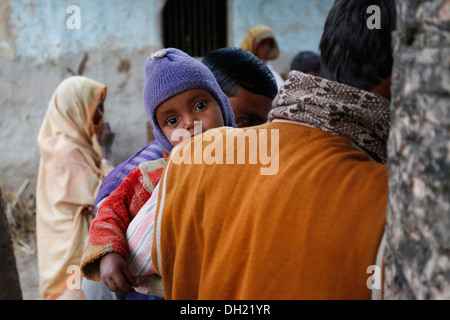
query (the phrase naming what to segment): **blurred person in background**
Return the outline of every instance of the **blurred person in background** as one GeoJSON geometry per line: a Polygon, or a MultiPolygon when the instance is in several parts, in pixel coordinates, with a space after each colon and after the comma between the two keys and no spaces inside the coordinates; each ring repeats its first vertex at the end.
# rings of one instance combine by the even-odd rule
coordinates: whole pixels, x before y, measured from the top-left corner
{"type": "Polygon", "coordinates": [[[109,126],[103,124],[104,103],[107,91],[106,86],[94,80],[79,76],[73,76],[61,82],[52,96],[38,136],[38,143],[41,155],[38,174],[36,211],[38,263],[40,280],[40,299],[66,299],[71,300],[86,299],[80,288],[68,288],[68,281],[71,274],[68,267],[79,266],[90,224],[94,216],[94,208],[95,198],[103,179],[113,168],[103,156],[101,143],[107,140],[110,145],[113,139],[103,139],[110,135],[109,126]]]}
{"type": "Polygon", "coordinates": [[[314,52],[310,51],[301,51],[293,58],[291,62],[290,71],[296,70],[310,75],[319,76],[320,72],[321,63],[320,62],[320,55],[314,52]]]}
{"type": "Polygon", "coordinates": [[[273,31],[270,27],[263,25],[259,25],[251,28],[248,32],[242,44],[241,43],[241,48],[248,51],[252,53],[265,62],[268,67],[273,74],[277,83],[278,88],[282,87],[284,80],[273,67],[270,62],[270,61],[278,58],[279,54],[279,47],[277,42],[273,31]]]}

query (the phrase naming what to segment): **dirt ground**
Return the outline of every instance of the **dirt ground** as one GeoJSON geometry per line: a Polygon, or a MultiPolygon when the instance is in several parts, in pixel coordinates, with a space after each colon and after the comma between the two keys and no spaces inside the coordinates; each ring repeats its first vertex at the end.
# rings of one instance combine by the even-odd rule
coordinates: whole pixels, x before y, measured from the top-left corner
{"type": "Polygon", "coordinates": [[[37,300],[39,296],[38,291],[39,282],[37,258],[35,205],[34,196],[25,200],[20,198],[19,195],[28,184],[24,183],[20,190],[16,192],[6,190],[2,190],[2,194],[5,205],[6,213],[10,226],[11,236],[12,238],[17,268],[22,291],[22,296],[24,300],[37,300]]]}

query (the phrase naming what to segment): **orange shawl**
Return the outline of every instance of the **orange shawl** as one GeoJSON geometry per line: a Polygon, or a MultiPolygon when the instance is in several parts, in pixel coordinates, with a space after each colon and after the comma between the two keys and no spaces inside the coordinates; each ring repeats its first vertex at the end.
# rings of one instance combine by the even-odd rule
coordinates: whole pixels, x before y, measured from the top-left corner
{"type": "MultiPolygon", "coordinates": [[[[252,128],[234,129],[239,138],[245,137],[247,130],[279,130],[279,171],[273,175],[261,175],[262,164],[224,164],[227,152],[236,153],[237,149],[227,149],[227,144],[218,139],[200,144],[201,135],[180,144],[179,149],[190,144],[195,157],[207,150],[224,155],[223,164],[187,164],[183,161],[175,161],[174,150],[162,176],[156,215],[152,257],[156,272],[162,276],[166,299],[371,299],[371,292],[367,286],[367,267],[374,265],[385,223],[388,183],[386,166],[369,160],[368,155],[355,149],[348,138],[335,136],[321,130],[295,123],[281,123],[275,122],[252,128]]],[[[231,129],[221,128],[208,131],[210,135],[219,136],[231,129]]],[[[268,151],[267,144],[276,143],[268,133],[269,141],[259,141],[259,146],[268,151]]],[[[183,158],[192,156],[187,151],[183,158]]]]}

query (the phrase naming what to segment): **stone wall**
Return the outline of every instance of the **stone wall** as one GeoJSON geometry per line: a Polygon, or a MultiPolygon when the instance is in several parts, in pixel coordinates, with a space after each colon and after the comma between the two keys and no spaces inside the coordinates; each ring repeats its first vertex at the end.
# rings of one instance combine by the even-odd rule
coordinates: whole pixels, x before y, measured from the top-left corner
{"type": "Polygon", "coordinates": [[[395,56],[392,91],[393,95],[391,108],[392,120],[389,147],[389,196],[387,226],[387,251],[385,257],[385,299],[450,299],[450,86],[450,1],[440,0],[416,1],[406,0],[397,0],[398,13],[397,24],[398,31],[394,34],[393,43],[395,56]]]}

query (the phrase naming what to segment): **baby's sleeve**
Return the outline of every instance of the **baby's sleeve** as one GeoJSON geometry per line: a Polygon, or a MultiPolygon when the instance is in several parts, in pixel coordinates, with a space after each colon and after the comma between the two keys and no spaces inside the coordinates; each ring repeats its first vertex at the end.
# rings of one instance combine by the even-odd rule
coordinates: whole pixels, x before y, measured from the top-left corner
{"type": "Polygon", "coordinates": [[[119,187],[111,193],[109,197],[102,203],[96,217],[92,222],[90,228],[87,247],[84,250],[80,265],[83,274],[87,279],[99,281],[100,279],[99,263],[101,258],[107,254],[114,252],[121,254],[124,259],[128,258],[126,235],[127,228],[134,217],[150,197],[150,193],[146,189],[142,182],[142,173],[137,167],[124,179],[119,187]]]}

